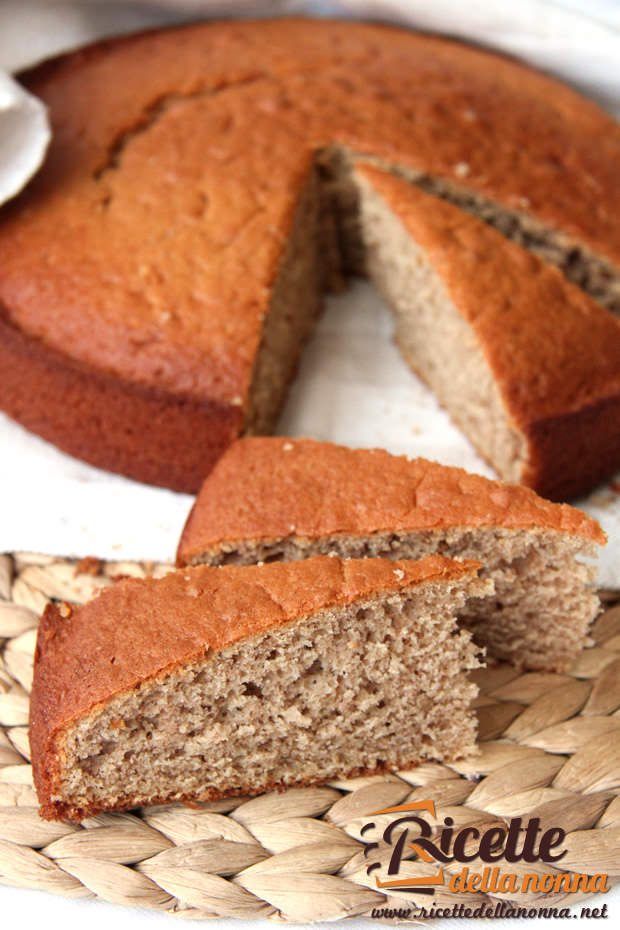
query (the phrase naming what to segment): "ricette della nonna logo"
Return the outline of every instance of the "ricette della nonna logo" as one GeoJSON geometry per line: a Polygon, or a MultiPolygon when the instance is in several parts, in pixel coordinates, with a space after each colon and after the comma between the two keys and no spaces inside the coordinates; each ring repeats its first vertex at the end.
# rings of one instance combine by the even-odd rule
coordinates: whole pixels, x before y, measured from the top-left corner
{"type": "Polygon", "coordinates": [[[435,802],[428,798],[373,812],[369,817],[382,820],[369,820],[360,831],[365,847],[364,853],[368,861],[367,874],[374,879],[375,887],[390,896],[411,894],[419,901],[449,895],[500,895],[505,898],[527,895],[556,895],[604,893],[609,890],[607,874],[562,870],[561,863],[567,852],[564,846],[566,832],[560,827],[543,824],[539,817],[516,817],[506,820],[457,826],[451,816],[438,821],[435,802]],[[553,867],[546,870],[541,864],[553,867]]]}

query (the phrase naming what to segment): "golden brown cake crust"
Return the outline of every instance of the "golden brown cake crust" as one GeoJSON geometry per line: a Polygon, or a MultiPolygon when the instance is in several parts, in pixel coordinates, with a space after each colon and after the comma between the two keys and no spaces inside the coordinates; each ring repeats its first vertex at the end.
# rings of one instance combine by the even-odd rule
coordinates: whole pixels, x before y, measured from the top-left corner
{"type": "MultiPolygon", "coordinates": [[[[204,24],[109,41],[42,66],[26,76],[26,84],[49,105],[55,136],[44,168],[22,196],[2,210],[0,226],[0,303],[4,322],[27,339],[21,393],[4,389],[0,371],[1,403],[11,415],[69,451],[134,477],[195,491],[197,470],[209,466],[242,426],[261,329],[297,201],[317,149],[333,143],[454,182],[514,212],[523,211],[610,261],[620,262],[620,130],[600,109],[555,81],[504,58],[455,43],[384,26],[293,20],[204,24]],[[63,423],[63,411],[80,389],[79,372],[115,380],[125,400],[109,411],[104,430],[80,433],[76,416],[63,423]],[[133,416],[141,423],[143,391],[157,392],[153,429],[132,429],[133,416]],[[66,361],[66,392],[49,377],[48,356],[66,361]],[[179,420],[172,442],[163,424],[175,403],[179,420]],[[48,415],[27,399],[49,395],[48,415]]],[[[95,390],[83,407],[96,422],[106,400],[95,390]]]]}
{"type": "Polygon", "coordinates": [[[58,816],[51,798],[59,769],[62,732],[73,722],[120,693],[127,692],[186,663],[199,660],[226,647],[326,609],[406,590],[428,581],[447,581],[475,575],[480,565],[474,562],[456,562],[437,555],[417,561],[354,560],[320,557],[296,563],[280,563],[261,566],[214,568],[202,566],[174,572],[159,580],[131,579],[119,581],[82,608],[48,605],[38,631],[30,716],[30,742],[35,783],[44,815],[58,816]]]}
{"type": "Polygon", "coordinates": [[[521,482],[556,499],[566,499],[586,490],[620,464],[620,320],[570,282],[558,270],[511,241],[484,222],[389,173],[367,165],[358,165],[355,172],[378,193],[429,259],[454,307],[471,327],[498,386],[509,420],[527,439],[529,455],[521,482]]]}
{"type": "Polygon", "coordinates": [[[212,402],[198,403],[177,397],[159,389],[139,388],[111,375],[90,370],[53,349],[44,349],[5,319],[0,308],[0,381],[2,393],[1,405],[22,424],[66,451],[101,468],[119,472],[146,482],[183,491],[198,487],[223,449],[238,436],[242,428],[243,418],[241,408],[212,402]]]}
{"type": "Polygon", "coordinates": [[[216,465],[204,483],[184,529],[178,551],[178,564],[186,564],[226,543],[270,541],[290,537],[310,540],[333,535],[365,536],[385,532],[440,530],[455,527],[557,530],[603,545],[606,537],[595,520],[571,506],[546,501],[528,488],[502,483],[430,461],[391,455],[382,449],[358,450],[307,439],[254,437],[236,441],[216,465]]]}

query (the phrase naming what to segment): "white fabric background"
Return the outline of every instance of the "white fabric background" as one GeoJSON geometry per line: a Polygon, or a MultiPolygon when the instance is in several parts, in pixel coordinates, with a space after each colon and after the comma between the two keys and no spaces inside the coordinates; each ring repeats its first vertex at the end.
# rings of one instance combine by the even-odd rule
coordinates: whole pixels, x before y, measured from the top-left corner
{"type": "MultiPolygon", "coordinates": [[[[58,3],[47,0],[0,0],[0,67],[13,72],[60,50],[76,47],[98,37],[207,13],[240,12],[245,15],[297,11],[389,19],[470,39],[513,53],[572,82],[620,113],[620,4],[612,0],[343,0],[213,2],[209,0],[164,0],[160,3],[86,2],[58,3]]],[[[423,455],[491,475],[427,390],[408,371],[391,342],[391,322],[386,309],[369,286],[358,282],[347,294],[332,300],[305,357],[280,424],[281,433],[314,436],[360,446],[383,446],[393,451],[423,455]]],[[[0,415],[0,549],[25,549],[103,557],[171,559],[191,498],[141,485],[102,472],[66,456],[0,415]]],[[[22,921],[78,927],[86,920],[94,930],[114,922],[121,929],[139,926],[170,926],[165,917],[102,905],[60,900],[40,893],[2,888],[1,908],[7,926],[22,921]]],[[[12,86],[0,77],[0,201],[25,178],[45,149],[46,136],[39,108],[12,95],[12,86]],[[7,145],[18,125],[22,154],[7,145]]],[[[584,506],[602,521],[611,538],[601,564],[601,583],[620,585],[620,497],[608,486],[592,495],[584,506]]],[[[606,896],[613,920],[620,903],[620,893],[606,896]]],[[[215,921],[234,930],[245,930],[242,922],[215,921]]],[[[371,921],[353,921],[348,927],[373,926],[371,921]]],[[[463,926],[464,921],[445,921],[445,927],[463,926]]]]}

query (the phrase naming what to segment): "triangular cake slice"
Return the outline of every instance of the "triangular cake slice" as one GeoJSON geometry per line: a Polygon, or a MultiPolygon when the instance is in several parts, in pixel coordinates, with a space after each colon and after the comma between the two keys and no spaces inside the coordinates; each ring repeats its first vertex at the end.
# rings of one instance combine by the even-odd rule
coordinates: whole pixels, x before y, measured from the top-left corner
{"type": "Polygon", "coordinates": [[[397,343],[406,361],[428,384],[459,427],[504,480],[524,483],[546,496],[564,501],[586,490],[611,472],[620,455],[620,321],[568,280],[559,271],[479,219],[423,191],[398,176],[361,163],[354,171],[359,194],[360,227],[366,254],[365,269],[395,311],[397,343]]]}
{"type": "Polygon", "coordinates": [[[390,558],[418,558],[433,552],[479,560],[495,583],[496,597],[469,605],[462,618],[493,656],[530,668],[565,670],[584,643],[587,629],[599,606],[591,586],[593,569],[579,560],[582,555],[592,556],[606,538],[596,522],[575,508],[546,501],[527,488],[505,484],[422,459],[393,456],[383,450],[354,450],[318,441],[277,438],[250,438],[236,442],[223,456],[205,482],[186,525],[178,550],[179,564],[220,564],[297,559],[330,552],[347,557],[382,556],[390,558]]]}
{"type": "Polygon", "coordinates": [[[449,761],[468,753],[473,747],[475,727],[470,702],[476,691],[465,672],[480,665],[470,635],[457,627],[455,616],[469,596],[484,597],[493,586],[477,578],[478,565],[435,556],[417,562],[320,558],[289,564],[221,568],[198,567],[171,573],[162,579],[123,580],[80,609],[48,607],[40,627],[35,661],[30,734],[34,777],[44,817],[78,819],[97,811],[157,803],[259,793],[274,787],[317,783],[355,773],[390,770],[430,759],[449,761]]]}

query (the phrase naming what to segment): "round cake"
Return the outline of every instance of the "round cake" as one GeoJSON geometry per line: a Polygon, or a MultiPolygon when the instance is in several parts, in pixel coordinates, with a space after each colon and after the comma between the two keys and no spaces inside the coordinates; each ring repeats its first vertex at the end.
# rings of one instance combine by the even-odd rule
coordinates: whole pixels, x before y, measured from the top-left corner
{"type": "MultiPolygon", "coordinates": [[[[303,345],[321,309],[324,293],[352,273],[365,272],[365,244],[360,229],[355,165],[368,162],[488,223],[538,260],[551,265],[607,319],[620,309],[620,129],[610,117],[568,88],[513,61],[454,42],[378,25],[288,19],[199,24],[108,41],[43,65],[22,77],[27,88],[47,102],[55,135],[45,166],[24,193],[0,212],[0,406],[22,424],[68,452],[100,467],[178,490],[195,491],[219,455],[239,435],[272,431],[303,345]]],[[[586,489],[620,465],[620,322],[606,339],[619,364],[594,391],[581,392],[583,409],[556,412],[552,443],[541,417],[540,432],[549,464],[561,457],[563,485],[554,488],[547,466],[544,490],[554,497],[586,489]],[[574,435],[594,454],[571,453],[574,435]]],[[[598,362],[581,323],[570,348],[598,362]]],[[[548,359],[546,337],[537,346],[542,372],[548,359]]],[[[577,318],[584,301],[571,301],[565,310],[577,318]]],[[[522,479],[536,487],[537,476],[524,470],[522,479]]]]}

